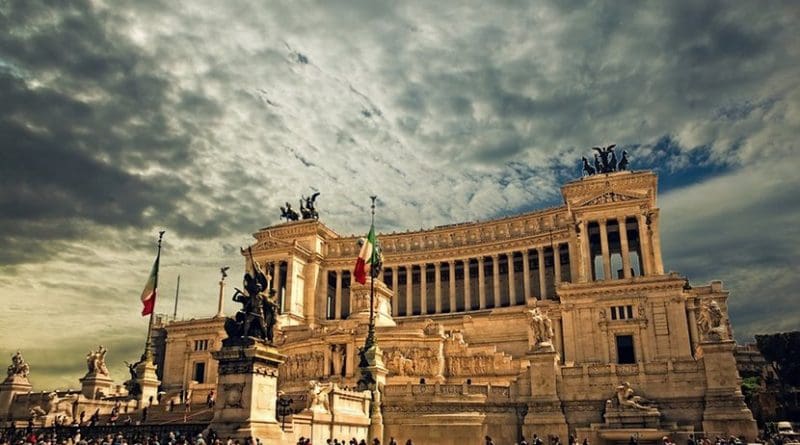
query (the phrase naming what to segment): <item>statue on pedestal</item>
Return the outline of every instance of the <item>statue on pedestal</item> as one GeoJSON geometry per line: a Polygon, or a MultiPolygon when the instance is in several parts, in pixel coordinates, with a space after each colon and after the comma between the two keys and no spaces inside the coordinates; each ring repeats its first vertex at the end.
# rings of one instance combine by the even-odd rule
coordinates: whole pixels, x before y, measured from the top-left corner
{"type": "Polygon", "coordinates": [[[553,348],[552,343],[552,338],[554,334],[552,326],[552,322],[546,314],[542,314],[538,307],[528,311],[530,325],[533,333],[534,345],[536,349],[553,348]]]}
{"type": "Polygon", "coordinates": [[[623,382],[622,384],[616,387],[616,391],[617,399],[621,408],[628,407],[643,410],[650,410],[654,409],[650,401],[640,396],[636,396],[629,382],[623,382]]]}
{"type": "Polygon", "coordinates": [[[101,344],[95,352],[90,350],[86,357],[87,361],[88,374],[98,374],[108,376],[109,373],[105,363],[105,357],[107,350],[101,344]]]}
{"type": "Polygon", "coordinates": [[[727,339],[727,332],[726,327],[722,324],[723,316],[722,311],[719,305],[714,299],[709,302],[701,304],[700,314],[698,318],[698,326],[705,341],[721,341],[727,339]]]}
{"type": "Polygon", "coordinates": [[[307,409],[320,412],[330,412],[328,396],[334,388],[333,383],[321,384],[315,380],[311,380],[309,383],[309,387],[307,397],[308,402],[307,409]]]}
{"type": "Polygon", "coordinates": [[[235,318],[227,318],[225,328],[228,338],[239,338],[254,337],[261,340],[265,340],[272,345],[274,338],[274,330],[279,312],[279,308],[275,298],[275,292],[271,287],[271,276],[270,271],[264,272],[259,264],[252,259],[252,252],[250,252],[251,265],[254,271],[244,274],[244,292],[235,288],[234,301],[242,304],[242,309],[237,312],[235,318]]]}
{"type": "Polygon", "coordinates": [[[28,376],[30,369],[29,365],[27,364],[22,356],[19,350],[12,356],[12,364],[8,366],[7,370],[7,374],[9,378],[16,376],[20,376],[24,378],[28,376]]]}

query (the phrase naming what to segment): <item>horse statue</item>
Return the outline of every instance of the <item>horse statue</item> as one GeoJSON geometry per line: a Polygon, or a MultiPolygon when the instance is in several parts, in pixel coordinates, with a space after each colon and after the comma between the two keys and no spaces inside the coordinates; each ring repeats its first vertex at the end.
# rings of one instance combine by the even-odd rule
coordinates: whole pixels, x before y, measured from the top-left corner
{"type": "Polygon", "coordinates": [[[583,172],[585,172],[587,176],[590,176],[596,174],[596,170],[589,164],[587,159],[586,157],[582,157],[583,167],[583,172]]]}
{"type": "MultiPolygon", "coordinates": [[[[299,220],[300,216],[298,212],[293,209],[292,208],[289,202],[286,202],[286,207],[280,207],[281,211],[281,218],[285,218],[288,221],[295,221],[299,220]]],[[[301,205],[302,207],[302,202],[301,205]]]]}

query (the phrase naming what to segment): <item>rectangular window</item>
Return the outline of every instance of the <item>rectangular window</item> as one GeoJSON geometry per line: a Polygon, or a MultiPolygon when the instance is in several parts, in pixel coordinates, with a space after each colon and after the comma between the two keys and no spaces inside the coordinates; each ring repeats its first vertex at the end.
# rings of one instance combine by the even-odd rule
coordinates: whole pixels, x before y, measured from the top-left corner
{"type": "Polygon", "coordinates": [[[616,335],[617,359],[617,364],[632,364],[636,363],[635,358],[633,336],[631,335],[616,335]]]}
{"type": "Polygon", "coordinates": [[[617,316],[616,307],[611,307],[610,311],[611,313],[611,319],[613,320],[617,320],[617,316]]]}
{"type": "Polygon", "coordinates": [[[633,312],[632,305],[626,305],[624,306],[614,306],[610,308],[611,316],[611,320],[618,320],[633,319],[633,312]]]}
{"type": "Polygon", "coordinates": [[[194,345],[194,351],[204,351],[208,349],[208,344],[209,340],[205,339],[206,340],[195,340],[194,345]]]}
{"type": "Polygon", "coordinates": [[[193,380],[199,383],[204,383],[205,371],[205,362],[195,362],[194,369],[193,380]]]}

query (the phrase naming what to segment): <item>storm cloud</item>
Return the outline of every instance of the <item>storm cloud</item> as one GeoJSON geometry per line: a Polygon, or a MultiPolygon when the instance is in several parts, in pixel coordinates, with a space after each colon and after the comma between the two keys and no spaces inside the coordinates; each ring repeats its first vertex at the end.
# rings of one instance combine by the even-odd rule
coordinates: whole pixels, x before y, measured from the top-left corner
{"type": "Polygon", "coordinates": [[[634,169],[655,169],[660,175],[664,263],[698,283],[721,278],[732,291],[731,316],[739,340],[758,332],[800,328],[790,277],[797,275],[797,172],[800,167],[800,45],[796,30],[800,10],[791,2],[671,2],[667,3],[577,2],[444,3],[418,2],[172,2],[152,0],[123,4],[98,0],[67,2],[0,2],[0,297],[7,309],[0,316],[1,354],[21,346],[30,358],[37,388],[68,384],[80,377],[83,353],[101,337],[122,378],[121,361],[133,359],[147,324],[137,316],[138,297],[155,253],[155,233],[166,228],[159,311],[166,312],[178,273],[182,276],[180,316],[207,316],[215,310],[217,267],[230,264],[237,275],[243,266],[237,248],[250,242],[253,231],[278,222],[279,206],[319,190],[322,221],[343,235],[366,229],[370,193],[379,195],[378,226],[383,233],[495,217],[560,204],[559,185],[580,175],[579,160],[591,146],[614,143],[629,151],[634,169]]]}

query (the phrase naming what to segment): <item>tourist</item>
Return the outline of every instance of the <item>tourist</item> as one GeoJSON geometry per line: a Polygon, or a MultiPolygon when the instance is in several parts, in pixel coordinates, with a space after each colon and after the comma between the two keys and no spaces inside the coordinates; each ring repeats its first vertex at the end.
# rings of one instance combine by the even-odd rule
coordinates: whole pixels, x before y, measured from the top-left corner
{"type": "Polygon", "coordinates": [[[495,444],[489,435],[485,436],[485,445],[495,445],[495,444]]]}
{"type": "Polygon", "coordinates": [[[687,445],[696,445],[696,442],[693,434],[689,434],[688,440],[687,441],[687,445]]]}
{"type": "Polygon", "coordinates": [[[539,438],[537,434],[534,434],[532,440],[531,445],[543,445],[543,443],[541,439],[539,438]]]}
{"type": "Polygon", "coordinates": [[[380,441],[377,437],[373,439],[373,445],[380,445],[380,441]]]}
{"type": "Polygon", "coordinates": [[[588,439],[588,436],[586,439],[585,437],[582,443],[582,445],[590,445],[590,443],[588,439]]]}
{"type": "Polygon", "coordinates": [[[524,436],[521,441],[520,443],[519,441],[519,445],[528,445],[528,443],[525,439],[524,436]]]}

